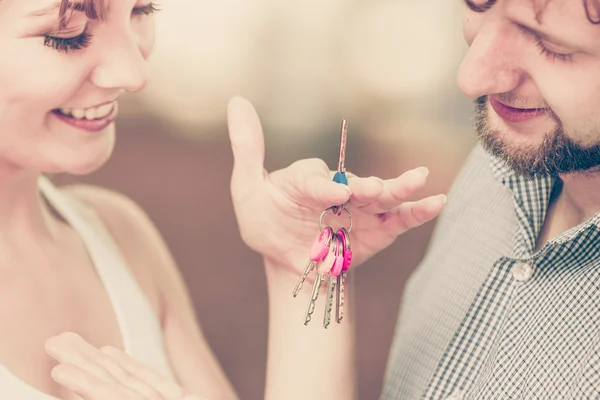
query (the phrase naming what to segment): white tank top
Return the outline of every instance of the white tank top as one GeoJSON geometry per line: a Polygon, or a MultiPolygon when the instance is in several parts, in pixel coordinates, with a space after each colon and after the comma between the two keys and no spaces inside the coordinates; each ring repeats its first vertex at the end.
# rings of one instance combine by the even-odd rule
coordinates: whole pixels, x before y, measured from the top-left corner
{"type": "MultiPolygon", "coordinates": [[[[174,375],[167,357],[160,323],[147,298],[128,267],[122,254],[104,225],[93,209],[61,191],[46,178],[41,177],[39,183],[41,193],[70,226],[77,232],[86,248],[109,297],[119,326],[124,345],[125,352],[168,378],[174,379],[174,375]]],[[[59,400],[28,385],[0,364],[0,399],[13,400],[59,400]]]]}

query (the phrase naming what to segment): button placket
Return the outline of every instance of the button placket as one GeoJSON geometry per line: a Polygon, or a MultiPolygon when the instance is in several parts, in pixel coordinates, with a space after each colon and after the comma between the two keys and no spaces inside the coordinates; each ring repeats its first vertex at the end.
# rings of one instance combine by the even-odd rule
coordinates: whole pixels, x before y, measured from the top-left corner
{"type": "Polygon", "coordinates": [[[512,266],[511,273],[514,279],[518,282],[524,282],[529,280],[533,276],[534,270],[533,266],[529,263],[525,262],[517,262],[512,266]]]}

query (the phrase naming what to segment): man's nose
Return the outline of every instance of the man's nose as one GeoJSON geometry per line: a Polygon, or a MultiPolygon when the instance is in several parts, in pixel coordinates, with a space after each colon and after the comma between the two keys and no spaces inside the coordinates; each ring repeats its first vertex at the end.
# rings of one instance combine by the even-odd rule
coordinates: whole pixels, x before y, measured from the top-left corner
{"type": "Polygon", "coordinates": [[[482,96],[509,92],[516,88],[521,83],[524,74],[519,64],[520,58],[520,49],[514,45],[515,33],[511,31],[510,27],[503,25],[501,21],[492,20],[483,24],[477,33],[459,69],[457,79],[459,88],[470,98],[475,99],[482,96]]]}

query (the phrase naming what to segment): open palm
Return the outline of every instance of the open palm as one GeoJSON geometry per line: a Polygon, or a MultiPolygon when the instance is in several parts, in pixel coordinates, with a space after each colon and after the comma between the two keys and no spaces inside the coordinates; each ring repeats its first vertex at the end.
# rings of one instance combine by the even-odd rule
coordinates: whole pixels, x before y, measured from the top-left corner
{"type": "MultiPolygon", "coordinates": [[[[308,261],[308,251],[319,230],[319,218],[324,210],[330,207],[347,203],[346,208],[354,218],[351,235],[354,267],[388,246],[401,234],[434,218],[441,212],[445,199],[444,195],[433,196],[414,202],[405,201],[426,184],[427,168],[419,168],[406,172],[395,179],[383,180],[375,177],[361,178],[348,173],[349,187],[331,181],[334,174],[322,160],[312,159],[298,161],[286,168],[269,173],[264,168],[264,139],[260,121],[252,105],[244,99],[234,97],[229,104],[228,113],[229,130],[234,158],[234,166],[231,183],[232,198],[242,238],[248,246],[276,264],[300,272],[308,261]]],[[[330,210],[323,219],[324,225],[350,227],[347,212],[337,216],[330,210]]]]}

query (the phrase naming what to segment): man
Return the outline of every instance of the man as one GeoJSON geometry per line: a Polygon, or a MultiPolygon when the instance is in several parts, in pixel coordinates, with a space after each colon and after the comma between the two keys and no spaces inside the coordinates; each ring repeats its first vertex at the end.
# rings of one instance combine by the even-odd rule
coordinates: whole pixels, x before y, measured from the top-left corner
{"type": "Polygon", "coordinates": [[[464,93],[475,100],[475,124],[482,146],[475,149],[452,190],[425,260],[407,285],[383,392],[383,399],[587,399],[600,397],[600,316],[598,284],[600,276],[600,140],[600,28],[595,23],[600,4],[593,1],[567,0],[500,0],[467,4],[463,20],[465,38],[470,47],[458,73],[458,84],[464,93]]]}
{"type": "MultiPolygon", "coordinates": [[[[600,147],[600,49],[599,2],[571,0],[494,0],[466,4],[464,18],[464,35],[470,47],[459,73],[459,87],[476,102],[475,121],[481,144],[475,148],[457,180],[440,219],[427,256],[407,284],[383,392],[382,399],[587,399],[600,397],[600,283],[600,147]]],[[[348,347],[350,331],[345,329],[313,342],[316,362],[307,369],[300,363],[286,399],[296,398],[300,389],[309,399],[349,399],[352,391],[336,397],[335,387],[352,385],[353,366],[324,356],[341,341],[348,347]],[[302,377],[305,373],[323,370],[322,379],[330,382],[333,390],[306,395],[312,383],[302,377]]]]}

